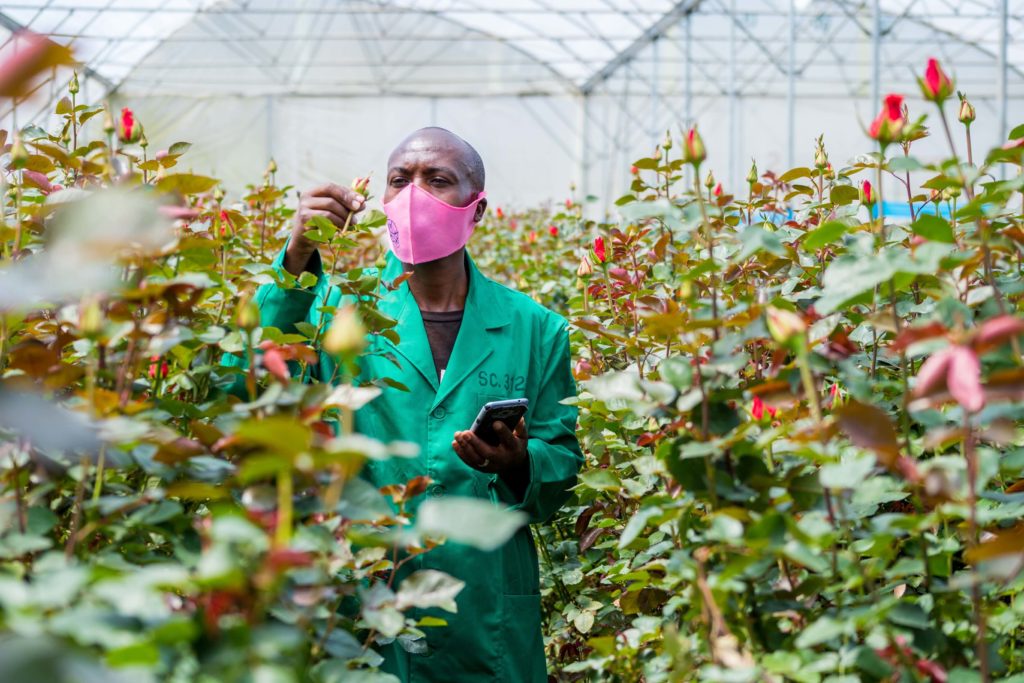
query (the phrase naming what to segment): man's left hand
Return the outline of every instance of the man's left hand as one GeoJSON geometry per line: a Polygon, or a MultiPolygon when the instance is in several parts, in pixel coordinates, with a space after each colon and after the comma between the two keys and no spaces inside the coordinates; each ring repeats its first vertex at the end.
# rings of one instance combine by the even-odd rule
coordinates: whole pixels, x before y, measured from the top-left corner
{"type": "Polygon", "coordinates": [[[521,418],[514,430],[510,430],[503,422],[494,421],[494,430],[499,439],[498,444],[493,446],[488,444],[471,431],[456,432],[452,444],[454,450],[465,463],[478,471],[495,474],[516,479],[526,471],[528,464],[527,446],[528,442],[525,420],[521,418]]]}

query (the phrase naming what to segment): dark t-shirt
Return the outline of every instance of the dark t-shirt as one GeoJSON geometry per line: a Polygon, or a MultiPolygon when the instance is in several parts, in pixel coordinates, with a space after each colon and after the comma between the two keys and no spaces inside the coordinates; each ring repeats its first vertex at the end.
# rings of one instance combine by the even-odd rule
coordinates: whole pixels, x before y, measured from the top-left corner
{"type": "Polygon", "coordinates": [[[421,311],[421,315],[437,372],[439,382],[449,361],[463,318],[463,311],[437,312],[421,311]]]}

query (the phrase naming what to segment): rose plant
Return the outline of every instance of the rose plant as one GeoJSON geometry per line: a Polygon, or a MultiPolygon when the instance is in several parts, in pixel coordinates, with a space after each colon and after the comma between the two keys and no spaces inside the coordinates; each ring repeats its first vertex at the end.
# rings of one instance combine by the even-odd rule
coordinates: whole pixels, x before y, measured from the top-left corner
{"type": "Polygon", "coordinates": [[[398,336],[375,304],[390,286],[372,267],[382,252],[371,231],[382,223],[379,213],[344,231],[313,223],[310,238],[323,241],[333,283],[359,305],[339,313],[330,329],[280,330],[262,326],[252,293],[261,283],[300,288],[310,283],[270,264],[289,232],[292,214],[272,160],[261,180],[232,202],[214,178],[178,170],[189,144],[177,142],[149,158],[141,121],[126,107],[114,124],[109,108],[78,103],[76,79],[54,110],[63,124],[53,133],[34,126],[0,133],[3,189],[0,278],[0,681],[395,681],[377,670],[380,646],[396,642],[414,654],[425,650],[424,629],[442,628],[463,583],[438,571],[422,570],[394,586],[394,569],[446,539],[487,547],[504,542],[522,521],[486,502],[454,500],[424,502],[414,523],[406,505],[430,484],[423,477],[379,491],[357,476],[366,460],[416,456],[415,446],[383,443],[352,431],[352,413],[392,383],[385,377],[358,377],[352,371],[369,335],[398,336]],[[301,381],[319,346],[337,356],[348,373],[337,386],[301,381]]]}
{"type": "Polygon", "coordinates": [[[571,506],[536,535],[542,556],[549,659],[555,680],[659,681],[680,680],[1019,680],[1024,670],[1024,487],[1021,252],[1022,126],[1011,131],[1009,143],[980,155],[970,148],[970,125],[987,125],[971,108],[961,107],[961,142],[947,124],[942,106],[954,90],[953,81],[933,59],[920,82],[932,110],[912,119],[900,94],[888,95],[865,137],[867,153],[834,166],[820,138],[811,165],[778,173],[753,170],[744,188],[731,193],[703,173],[716,158],[693,128],[630,165],[631,191],[616,202],[618,215],[606,221],[584,220],[579,198],[555,213],[523,212],[524,233],[485,229],[474,238],[480,266],[560,311],[573,322],[581,438],[589,460],[571,506]],[[917,159],[912,148],[935,119],[951,150],[945,159],[917,159]],[[905,224],[887,218],[882,188],[904,187],[913,219],[905,224]],[[554,222],[558,236],[524,239],[531,227],[554,222]]]}

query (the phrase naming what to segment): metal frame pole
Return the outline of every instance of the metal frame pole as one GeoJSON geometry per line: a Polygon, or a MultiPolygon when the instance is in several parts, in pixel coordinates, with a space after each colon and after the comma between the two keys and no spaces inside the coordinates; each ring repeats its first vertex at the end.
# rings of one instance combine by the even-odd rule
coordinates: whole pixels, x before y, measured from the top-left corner
{"type": "Polygon", "coordinates": [[[1005,139],[1008,133],[1008,104],[1007,100],[1008,58],[1008,0],[999,0],[999,19],[1000,23],[998,69],[999,69],[998,80],[999,133],[1001,141],[1005,139]]]}
{"type": "MultiPolygon", "coordinates": [[[[685,120],[684,124],[686,128],[694,125],[692,100],[693,94],[692,42],[692,13],[688,13],[684,19],[684,110],[685,120]]],[[[692,188],[693,182],[690,166],[687,164],[684,174],[687,186],[692,188]]]]}
{"type": "Polygon", "coordinates": [[[659,92],[658,86],[659,66],[659,58],[660,54],[659,45],[659,39],[654,39],[651,44],[652,54],[651,83],[651,130],[652,148],[657,145],[660,139],[658,128],[659,92]]]}
{"type": "Polygon", "coordinates": [[[872,78],[871,83],[872,91],[872,109],[880,104],[881,96],[880,90],[881,48],[881,17],[880,0],[873,0],[872,7],[873,7],[872,46],[872,78]]]}
{"type": "Polygon", "coordinates": [[[579,138],[580,146],[578,157],[579,161],[579,183],[580,195],[585,199],[589,194],[589,145],[590,93],[583,93],[581,97],[580,108],[580,114],[581,118],[580,127],[581,133],[579,138]]]}
{"type": "Polygon", "coordinates": [[[737,160],[739,136],[737,91],[736,72],[736,26],[737,20],[735,12],[736,6],[735,0],[730,0],[729,10],[732,20],[730,25],[729,42],[728,84],[729,100],[729,127],[730,134],[728,171],[727,184],[732,185],[737,179],[737,160]]]}
{"type": "Polygon", "coordinates": [[[795,101],[796,29],[796,0],[790,0],[788,15],[788,31],[789,35],[788,59],[787,116],[788,122],[787,137],[787,168],[793,168],[795,164],[795,101]]]}

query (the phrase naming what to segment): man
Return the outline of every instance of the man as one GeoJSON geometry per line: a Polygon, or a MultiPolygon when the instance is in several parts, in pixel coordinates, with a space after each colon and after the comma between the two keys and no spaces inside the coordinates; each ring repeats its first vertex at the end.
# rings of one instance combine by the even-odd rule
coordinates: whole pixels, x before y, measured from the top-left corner
{"type": "MultiPolygon", "coordinates": [[[[390,352],[402,363],[400,371],[382,354],[367,354],[360,363],[362,377],[393,377],[410,389],[405,392],[390,388],[356,414],[355,429],[384,441],[400,440],[418,443],[420,457],[369,463],[366,475],[375,486],[403,483],[416,476],[428,475],[434,482],[411,506],[413,514],[424,497],[465,496],[487,499],[526,512],[531,523],[545,522],[567,499],[583,459],[575,433],[577,410],[559,401],[575,394],[565,320],[533,301],[482,276],[466,253],[465,244],[486,210],[483,162],[471,145],[445,129],[425,128],[410,135],[390,155],[384,201],[391,252],[382,278],[389,282],[406,270],[412,276],[380,302],[381,311],[397,320],[398,344],[374,336],[375,350],[390,352]],[[529,398],[528,415],[512,430],[496,421],[500,443],[492,447],[468,430],[484,402],[513,398],[529,398]]],[[[541,636],[538,558],[529,528],[524,526],[504,547],[490,553],[449,542],[404,564],[397,579],[419,569],[432,568],[447,572],[467,584],[457,598],[458,614],[442,614],[448,626],[427,629],[427,654],[410,654],[396,644],[384,648],[384,669],[409,682],[497,681],[542,683],[547,677],[541,636]]],[[[348,188],[328,184],[302,195],[291,238],[275,264],[297,276],[307,270],[319,278],[312,291],[263,286],[257,296],[263,324],[291,332],[298,321],[321,322],[320,307],[339,305],[340,293],[325,278],[316,244],[304,238],[307,221],[319,215],[340,226],[366,206],[363,196],[348,188]]],[[[333,360],[321,353],[320,377],[332,377],[333,360]]]]}

